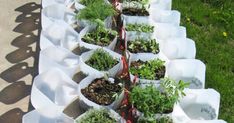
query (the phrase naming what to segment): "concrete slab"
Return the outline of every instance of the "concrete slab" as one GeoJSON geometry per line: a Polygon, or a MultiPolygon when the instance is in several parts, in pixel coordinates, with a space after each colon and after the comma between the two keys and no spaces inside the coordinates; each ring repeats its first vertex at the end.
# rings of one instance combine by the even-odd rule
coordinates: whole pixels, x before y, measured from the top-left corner
{"type": "Polygon", "coordinates": [[[39,39],[38,33],[40,29],[40,0],[18,0],[12,1],[0,0],[0,63],[0,123],[20,123],[23,114],[24,114],[31,109],[29,102],[29,98],[33,76],[37,75],[38,48],[37,45],[38,45],[39,39]]]}

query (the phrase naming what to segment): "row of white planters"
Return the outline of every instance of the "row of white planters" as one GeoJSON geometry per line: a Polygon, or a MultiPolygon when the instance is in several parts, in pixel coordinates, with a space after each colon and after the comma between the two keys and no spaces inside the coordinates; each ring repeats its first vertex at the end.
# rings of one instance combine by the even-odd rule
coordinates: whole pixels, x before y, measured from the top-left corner
{"type": "MultiPolygon", "coordinates": [[[[112,75],[121,70],[122,62],[119,63],[120,69],[115,66],[113,70],[100,72],[83,63],[89,58],[93,51],[90,51],[82,54],[81,57],[76,55],[71,52],[78,45],[91,49],[99,48],[82,43],[81,38],[83,34],[78,33],[70,26],[78,21],[75,20],[75,13],[70,8],[74,1],[72,0],[42,0],[43,7],[42,14],[42,29],[40,43],[41,50],[39,64],[39,74],[35,79],[32,89],[31,98],[32,105],[35,107],[35,111],[30,112],[23,117],[23,123],[30,123],[34,122],[39,123],[57,123],[59,122],[70,123],[74,122],[74,119],[67,116],[62,112],[75,98],[80,97],[83,106],[99,108],[101,106],[90,101],[81,94],[79,90],[84,87],[86,83],[95,78],[102,76],[107,72],[112,75]],[[80,71],[92,76],[89,76],[81,81],[79,85],[71,79],[75,73],[80,71]]],[[[157,30],[155,30],[155,36],[159,41],[163,59],[165,56],[166,62],[166,75],[177,80],[183,79],[190,80],[192,79],[192,84],[190,88],[202,88],[198,90],[194,90],[188,89],[186,92],[187,96],[182,100],[180,104],[176,105],[172,114],[174,121],[180,123],[202,122],[203,121],[209,123],[221,123],[226,122],[217,119],[219,110],[219,102],[220,98],[218,92],[210,92],[209,89],[203,89],[205,84],[205,65],[200,61],[194,59],[196,53],[194,41],[186,38],[186,31],[184,27],[180,27],[179,24],[180,14],[176,11],[171,11],[171,0],[153,0],[151,10],[152,10],[156,7],[161,9],[154,13],[158,17],[154,19],[157,30]],[[203,96],[213,97],[216,99],[211,102],[203,96]],[[173,17],[175,21],[170,21],[173,17]],[[192,103],[190,99],[193,99],[192,103]],[[197,108],[193,108],[194,105],[197,108]]],[[[113,55],[112,56],[120,59],[121,56],[107,49],[104,49],[113,55]]],[[[115,108],[121,99],[121,95],[118,100],[108,107],[115,108]]],[[[85,26],[81,33],[90,28],[85,26]]],[[[138,59],[136,57],[131,59],[138,59]]]]}
{"type": "MultiPolygon", "coordinates": [[[[48,71],[44,72],[35,78],[33,88],[32,86],[31,100],[33,105],[37,111],[33,111],[25,115],[23,119],[23,123],[30,123],[34,117],[34,122],[43,123],[52,123],[56,121],[62,121],[65,123],[71,123],[74,119],[67,117],[62,111],[75,99],[76,99],[78,95],[81,101],[82,107],[94,107],[98,108],[102,106],[90,101],[82,95],[81,96],[80,89],[87,85],[92,80],[99,76],[89,76],[85,78],[85,79],[81,81],[80,85],[76,84],[72,79],[59,69],[53,68],[48,71]]],[[[185,92],[186,96],[181,99],[180,103],[176,104],[172,113],[172,117],[175,123],[191,123],[197,121],[197,122],[212,123],[226,123],[221,120],[217,120],[219,108],[220,94],[216,91],[212,89],[186,89],[185,92]]],[[[108,107],[114,109],[120,99],[108,106],[108,107]]]]}

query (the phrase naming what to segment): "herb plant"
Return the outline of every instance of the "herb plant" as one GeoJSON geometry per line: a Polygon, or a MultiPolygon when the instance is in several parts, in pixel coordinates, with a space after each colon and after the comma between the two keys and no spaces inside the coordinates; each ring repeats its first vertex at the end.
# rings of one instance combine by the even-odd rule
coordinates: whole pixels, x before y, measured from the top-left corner
{"type": "Polygon", "coordinates": [[[81,19],[88,20],[91,22],[100,26],[103,26],[104,25],[104,21],[108,16],[112,16],[116,14],[116,12],[112,5],[110,4],[108,4],[103,1],[98,0],[98,1],[93,2],[83,9],[81,9],[79,13],[77,15],[77,19],[81,19]]]}
{"type": "Polygon", "coordinates": [[[126,27],[126,31],[135,31],[140,32],[153,33],[154,29],[154,26],[152,26],[145,24],[127,24],[126,27]]]}
{"type": "Polygon", "coordinates": [[[117,32],[113,30],[109,29],[107,29],[101,26],[97,26],[96,28],[97,29],[91,32],[86,34],[82,39],[83,41],[88,43],[97,45],[102,46],[108,46],[111,42],[117,35],[117,32]]]}
{"type": "Polygon", "coordinates": [[[181,81],[178,83],[175,82],[175,81],[168,78],[164,78],[166,79],[162,79],[161,86],[162,84],[162,88],[158,89],[153,85],[148,85],[144,88],[137,86],[133,87],[132,91],[130,93],[130,101],[139,111],[143,113],[144,118],[146,118],[150,120],[150,121],[154,121],[155,120],[151,120],[154,118],[155,114],[160,113],[160,114],[165,113],[170,113],[174,110],[173,109],[174,104],[178,102],[181,97],[185,95],[183,92],[184,88],[189,84],[187,84],[182,81],[181,81]],[[171,86],[175,87],[173,91],[177,93],[172,93],[171,86]],[[171,84],[170,85],[170,86],[167,85],[171,84]]]}
{"type": "Polygon", "coordinates": [[[130,70],[129,70],[131,74],[136,75],[141,79],[158,80],[161,78],[163,78],[165,74],[165,68],[164,64],[165,62],[159,59],[155,59],[153,60],[152,60],[144,62],[140,60],[136,61],[131,63],[130,70]]]}
{"type": "Polygon", "coordinates": [[[137,39],[133,41],[129,41],[128,44],[127,49],[132,53],[152,53],[156,54],[159,53],[159,45],[156,41],[155,39],[151,39],[147,41],[148,40],[141,39],[137,39]]]}
{"type": "Polygon", "coordinates": [[[93,3],[98,2],[104,2],[104,0],[79,0],[79,4],[80,3],[86,6],[87,6],[93,3]]]}
{"type": "MultiPolygon", "coordinates": [[[[92,109],[88,110],[85,116],[80,119],[79,123],[117,123],[117,122],[114,118],[110,117],[110,116],[107,110],[105,109],[92,109]]],[[[75,122],[78,123],[78,121],[75,122]]]]}
{"type": "Polygon", "coordinates": [[[149,3],[149,0],[122,0],[125,2],[134,2],[132,1],[137,2],[138,2],[144,5],[149,3]]]}
{"type": "Polygon", "coordinates": [[[118,63],[118,61],[116,59],[112,58],[112,56],[107,52],[102,49],[97,49],[93,54],[88,61],[85,62],[85,63],[94,68],[101,71],[106,71],[108,70],[118,63]]]}

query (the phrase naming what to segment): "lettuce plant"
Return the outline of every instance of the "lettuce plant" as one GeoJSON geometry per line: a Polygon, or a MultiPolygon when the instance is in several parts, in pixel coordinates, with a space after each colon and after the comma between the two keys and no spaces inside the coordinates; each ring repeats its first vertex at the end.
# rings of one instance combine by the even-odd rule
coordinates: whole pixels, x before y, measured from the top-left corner
{"type": "Polygon", "coordinates": [[[153,60],[152,60],[144,62],[140,60],[132,62],[130,66],[130,70],[129,70],[131,74],[136,75],[141,79],[158,80],[161,78],[163,78],[165,74],[165,68],[164,64],[165,62],[159,59],[155,59],[153,60]]]}
{"type": "Polygon", "coordinates": [[[145,24],[127,24],[125,28],[126,28],[126,31],[133,31],[142,32],[149,33],[153,33],[154,29],[154,26],[152,26],[145,24]]]}
{"type": "Polygon", "coordinates": [[[128,50],[132,53],[152,53],[156,54],[159,53],[159,44],[157,43],[155,39],[146,40],[142,39],[137,39],[133,41],[129,41],[127,47],[128,50]]]}

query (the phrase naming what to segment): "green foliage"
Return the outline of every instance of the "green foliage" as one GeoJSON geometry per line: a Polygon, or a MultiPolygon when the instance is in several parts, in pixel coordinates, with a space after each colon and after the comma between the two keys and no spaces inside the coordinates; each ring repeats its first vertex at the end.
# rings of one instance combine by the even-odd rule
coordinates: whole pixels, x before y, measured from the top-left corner
{"type": "Polygon", "coordinates": [[[113,30],[104,28],[100,26],[99,26],[95,29],[97,30],[91,31],[93,32],[88,33],[82,38],[84,42],[101,46],[108,46],[113,40],[117,35],[117,32],[113,30]]]}
{"type": "Polygon", "coordinates": [[[156,80],[161,78],[158,78],[156,72],[157,74],[158,70],[162,70],[165,66],[164,65],[165,62],[159,59],[154,59],[156,60],[152,60],[144,62],[143,62],[139,60],[140,61],[136,61],[141,65],[135,66],[133,66],[131,62],[130,70],[129,70],[131,74],[136,75],[140,78],[143,79],[156,80]]]}
{"type": "Polygon", "coordinates": [[[162,117],[157,119],[152,117],[153,118],[148,118],[140,117],[137,122],[140,123],[173,123],[173,120],[168,116],[164,116],[162,117]]]}
{"type": "Polygon", "coordinates": [[[153,33],[154,29],[154,26],[152,26],[145,24],[127,24],[126,27],[126,31],[135,31],[140,32],[153,33]]]}
{"type": "Polygon", "coordinates": [[[139,86],[135,86],[130,93],[130,101],[139,111],[143,113],[145,118],[149,119],[153,118],[157,113],[163,114],[161,113],[170,113],[173,111],[173,107],[176,102],[183,96],[184,96],[183,91],[183,89],[188,85],[181,81],[178,83],[177,83],[173,80],[166,78],[167,79],[162,79],[162,80],[161,84],[163,88],[159,88],[163,90],[161,91],[158,89],[153,85],[147,85],[147,86],[143,88],[139,86]],[[171,86],[174,86],[174,90],[173,91],[177,93],[172,93],[171,88],[171,86]],[[171,84],[169,87],[168,84],[171,84]]]}
{"type": "Polygon", "coordinates": [[[94,68],[101,71],[106,71],[108,70],[118,63],[118,61],[116,59],[112,58],[112,56],[107,52],[102,49],[97,49],[93,54],[89,60],[85,62],[85,63],[94,68]]]}
{"type": "Polygon", "coordinates": [[[113,16],[117,13],[116,12],[112,5],[110,4],[108,4],[102,1],[96,1],[94,2],[93,2],[83,9],[81,9],[79,13],[77,15],[77,19],[84,20],[88,20],[93,23],[99,25],[103,26],[104,25],[104,21],[107,17],[112,16],[113,16]]]}
{"type": "Polygon", "coordinates": [[[149,0],[122,0],[125,2],[134,2],[132,1],[138,2],[144,5],[149,3],[149,0]]]}
{"type": "Polygon", "coordinates": [[[152,53],[156,54],[159,53],[159,45],[156,41],[155,39],[147,40],[149,41],[142,39],[137,39],[133,41],[129,41],[128,43],[128,47],[127,47],[130,52],[133,53],[152,53]]]}
{"type": "MultiPolygon", "coordinates": [[[[80,122],[79,123],[117,123],[117,122],[114,118],[110,117],[108,111],[105,109],[91,109],[87,111],[87,114],[83,117],[82,117],[80,122]]],[[[78,122],[77,120],[76,123],[78,123],[78,122]]]]}
{"type": "Polygon", "coordinates": [[[188,37],[194,40],[196,44],[197,51],[196,58],[202,60],[206,65],[206,88],[213,88],[219,92],[221,96],[221,98],[219,118],[225,120],[229,123],[234,123],[234,115],[230,115],[234,113],[234,94],[233,96],[234,90],[234,56],[233,58],[234,50],[234,16],[234,0],[175,0],[173,2],[173,8],[181,12],[181,24],[186,27],[188,37]],[[217,4],[218,1],[221,2],[217,4]]]}
{"type": "Polygon", "coordinates": [[[87,6],[93,3],[98,2],[104,2],[104,0],[79,0],[79,4],[80,3],[86,6],[87,6]]]}

